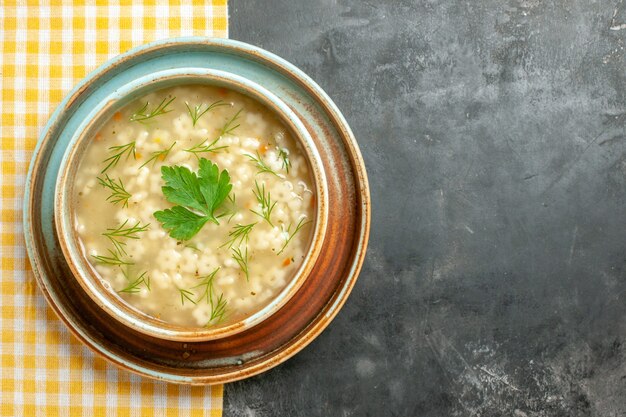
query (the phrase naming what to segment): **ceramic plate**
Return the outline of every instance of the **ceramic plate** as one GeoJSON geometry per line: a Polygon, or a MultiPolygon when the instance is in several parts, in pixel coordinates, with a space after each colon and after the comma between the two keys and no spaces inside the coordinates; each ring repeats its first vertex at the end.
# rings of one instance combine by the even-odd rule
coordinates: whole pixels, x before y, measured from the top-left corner
{"type": "Polygon", "coordinates": [[[258,374],[284,361],[305,347],[330,323],[346,300],[355,282],[363,260],[369,231],[369,191],[363,162],[355,140],[344,118],[329,97],[305,74],[279,57],[253,46],[230,40],[198,38],[181,38],[157,42],[134,49],[108,62],[87,77],[61,103],[43,130],[30,166],[25,197],[24,228],[27,248],[38,284],[55,312],[78,338],[94,351],[118,366],[143,375],[172,382],[198,384],[229,382],[258,374]],[[55,185],[61,160],[73,133],[92,108],[111,92],[136,79],[155,72],[183,67],[205,68],[229,72],[258,83],[283,100],[302,121],[312,137],[321,157],[328,181],[329,222],[321,253],[310,275],[294,296],[278,312],[256,326],[227,338],[203,342],[185,343],[152,338],[132,330],[109,318],[83,291],[71,274],[59,246],[54,223],[55,185]]]}

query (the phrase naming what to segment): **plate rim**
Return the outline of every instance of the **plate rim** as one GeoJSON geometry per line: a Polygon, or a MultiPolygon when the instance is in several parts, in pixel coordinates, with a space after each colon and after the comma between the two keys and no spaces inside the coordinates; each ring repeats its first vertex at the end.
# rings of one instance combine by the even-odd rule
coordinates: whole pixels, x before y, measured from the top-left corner
{"type": "Polygon", "coordinates": [[[364,261],[370,231],[371,209],[369,185],[363,159],[355,138],[346,120],[332,100],[309,76],[289,62],[270,52],[242,42],[228,39],[201,37],[182,37],[161,40],[136,47],[105,62],[82,79],[69,91],[51,115],[41,131],[31,159],[27,176],[23,204],[23,227],[27,253],[38,285],[55,313],[72,333],[94,353],[117,366],[144,376],[175,383],[190,384],[225,383],[253,376],[268,370],[287,360],[306,347],[330,324],[346,301],[355,284],[364,261]],[[42,168],[42,150],[52,138],[50,134],[63,112],[95,79],[138,54],[176,45],[181,46],[186,44],[210,48],[220,47],[220,52],[236,55],[235,51],[284,75],[304,89],[328,115],[339,133],[348,152],[356,188],[355,193],[360,196],[360,228],[355,240],[356,253],[346,274],[347,279],[317,314],[327,311],[322,318],[314,318],[310,324],[286,343],[275,356],[271,353],[245,369],[236,369],[214,376],[181,375],[162,369],[158,370],[145,366],[146,359],[134,356],[137,360],[130,363],[87,334],[66,315],[55,294],[50,291],[41,262],[40,255],[35,247],[35,234],[31,214],[34,205],[33,180],[42,168]]]}

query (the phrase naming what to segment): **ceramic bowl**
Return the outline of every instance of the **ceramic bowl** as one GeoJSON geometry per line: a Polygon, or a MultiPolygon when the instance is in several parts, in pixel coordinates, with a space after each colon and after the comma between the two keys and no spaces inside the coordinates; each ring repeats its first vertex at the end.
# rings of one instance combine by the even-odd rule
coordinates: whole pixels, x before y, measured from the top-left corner
{"type": "Polygon", "coordinates": [[[135,79],[109,93],[85,118],[71,138],[61,163],[56,187],[55,212],[56,229],[60,245],[69,267],[86,294],[108,315],[123,325],[153,337],[179,341],[200,341],[229,337],[256,325],[278,311],[296,293],[311,271],[320,253],[328,219],[327,184],[322,161],[309,132],[293,111],[277,96],[253,81],[229,72],[211,69],[183,67],[158,71],[135,79]],[[226,326],[200,327],[182,327],[159,320],[133,307],[111,290],[110,285],[98,275],[81,246],[75,226],[75,203],[74,181],[85,150],[102,126],[112,115],[134,99],[154,91],[173,86],[203,84],[226,88],[252,98],[276,114],[290,132],[291,136],[300,143],[312,172],[316,194],[316,211],[314,231],[310,245],[302,265],[288,284],[271,303],[245,319],[226,326]]]}
{"type": "Polygon", "coordinates": [[[195,384],[222,383],[250,377],[280,364],[304,348],[326,328],[341,309],[356,282],[365,254],[369,232],[370,212],[369,190],[364,164],[355,139],[344,117],[323,90],[300,70],[284,60],[262,49],[236,41],[195,37],[164,40],[136,48],[106,63],[80,82],[60,104],[41,133],[27,177],[24,204],[24,236],[33,272],[44,295],[54,311],[80,341],[98,354],[118,366],[141,375],[176,383],[195,384]],[[312,167],[316,167],[316,185],[326,196],[317,213],[317,230],[307,264],[292,286],[270,310],[238,328],[199,334],[179,329],[165,328],[143,320],[126,306],[102,294],[75,246],[75,238],[70,234],[71,205],[67,193],[71,183],[76,160],[80,159],[81,141],[112,111],[143,88],[152,88],[170,76],[177,80],[221,80],[228,86],[252,95],[275,110],[304,145],[312,167]]]}

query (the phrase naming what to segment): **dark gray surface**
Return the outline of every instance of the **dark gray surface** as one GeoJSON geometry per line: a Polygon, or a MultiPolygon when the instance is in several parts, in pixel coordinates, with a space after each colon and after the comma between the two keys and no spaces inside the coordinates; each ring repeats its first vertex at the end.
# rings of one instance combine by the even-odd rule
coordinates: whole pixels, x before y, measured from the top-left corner
{"type": "Polygon", "coordinates": [[[626,416],[626,67],[625,63],[626,7],[621,1],[366,1],[229,0],[231,37],[256,44],[276,53],[305,70],[331,95],[350,122],[364,154],[371,186],[373,213],[369,253],[357,286],[339,316],[316,341],[290,361],[261,376],[226,386],[225,416],[626,416]]]}

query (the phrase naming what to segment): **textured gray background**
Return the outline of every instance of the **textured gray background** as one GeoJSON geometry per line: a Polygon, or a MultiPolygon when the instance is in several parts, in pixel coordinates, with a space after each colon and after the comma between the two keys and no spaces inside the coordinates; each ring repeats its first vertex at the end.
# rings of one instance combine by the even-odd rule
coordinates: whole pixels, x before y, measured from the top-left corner
{"type": "Polygon", "coordinates": [[[319,338],[296,357],[264,375],[226,386],[225,416],[626,416],[626,67],[625,63],[626,7],[620,0],[501,1],[348,1],[230,0],[230,37],[259,45],[284,57],[311,75],[334,99],[351,124],[363,152],[371,184],[373,215],[369,253],[357,286],[339,316],[319,338]]]}

